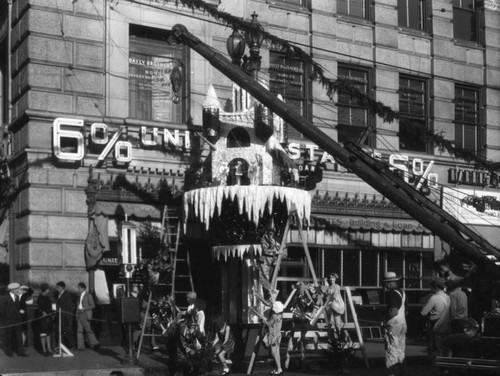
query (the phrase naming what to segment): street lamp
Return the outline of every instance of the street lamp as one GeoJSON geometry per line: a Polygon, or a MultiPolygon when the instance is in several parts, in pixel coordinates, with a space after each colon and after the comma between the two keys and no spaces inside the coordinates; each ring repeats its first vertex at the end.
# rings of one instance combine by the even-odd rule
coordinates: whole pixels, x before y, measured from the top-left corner
{"type": "Polygon", "coordinates": [[[122,269],[124,273],[126,281],[126,299],[122,298],[121,308],[121,322],[127,324],[128,340],[128,353],[125,357],[123,363],[126,364],[136,364],[133,353],[132,323],[137,321],[139,314],[139,305],[133,304],[135,303],[131,298],[131,285],[130,281],[136,268],[137,262],[136,225],[129,221],[126,215],[125,220],[121,225],[121,257],[122,269]]]}
{"type": "Polygon", "coordinates": [[[227,41],[227,49],[228,53],[231,57],[234,64],[239,65],[242,58],[244,59],[243,69],[250,73],[253,79],[258,80],[258,72],[261,67],[261,61],[260,50],[264,37],[264,29],[260,23],[257,20],[258,15],[254,12],[252,15],[252,19],[250,23],[251,27],[245,34],[244,38],[235,28],[227,41]],[[248,45],[250,53],[250,57],[243,56],[245,49],[245,40],[248,45]]]}
{"type": "Polygon", "coordinates": [[[232,63],[238,66],[241,64],[241,58],[243,57],[245,50],[245,40],[244,38],[235,27],[232,34],[228,37],[226,46],[228,53],[232,59],[232,63]]]}

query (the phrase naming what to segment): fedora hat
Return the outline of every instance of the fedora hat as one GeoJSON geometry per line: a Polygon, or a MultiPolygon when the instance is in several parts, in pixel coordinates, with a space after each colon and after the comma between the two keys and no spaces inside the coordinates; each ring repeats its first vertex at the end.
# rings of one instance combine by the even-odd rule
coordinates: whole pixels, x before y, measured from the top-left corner
{"type": "Polygon", "coordinates": [[[384,278],[384,282],[398,281],[402,277],[398,277],[395,272],[386,272],[384,278]]]}

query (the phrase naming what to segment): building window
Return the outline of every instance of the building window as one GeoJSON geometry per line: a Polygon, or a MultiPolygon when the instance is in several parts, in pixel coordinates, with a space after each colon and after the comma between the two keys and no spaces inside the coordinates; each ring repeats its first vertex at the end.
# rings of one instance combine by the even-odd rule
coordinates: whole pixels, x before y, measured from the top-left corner
{"type": "Polygon", "coordinates": [[[480,96],[479,91],[473,88],[456,85],[455,88],[455,146],[460,147],[478,154],[482,151],[482,147],[481,122],[479,109],[480,103],[480,96]]]}
{"type": "MultiPolygon", "coordinates": [[[[351,97],[348,93],[344,93],[341,88],[338,93],[338,101],[337,105],[338,109],[338,141],[344,143],[349,141],[357,143],[371,126],[371,115],[368,109],[359,105],[356,99],[351,97]]],[[[367,94],[369,86],[369,72],[366,70],[339,65],[338,70],[338,78],[355,87],[362,93],[367,94]]],[[[370,144],[373,140],[373,134],[370,133],[364,140],[363,144],[370,144]]]]}
{"type": "Polygon", "coordinates": [[[368,19],[367,4],[367,0],[338,0],[337,3],[337,13],[354,17],[359,18],[368,19]]]}
{"type": "Polygon", "coordinates": [[[398,0],[398,26],[416,30],[425,31],[425,0],[398,0]]]}
{"type": "Polygon", "coordinates": [[[471,41],[478,42],[478,15],[475,0],[453,0],[453,13],[454,35],[455,38],[467,41],[471,41]]]}
{"type": "Polygon", "coordinates": [[[189,75],[187,49],[186,47],[168,42],[169,31],[149,28],[130,25],[129,81],[129,116],[135,119],[178,123],[185,121],[187,102],[186,97],[189,75]],[[170,74],[175,67],[179,67],[183,75],[183,84],[179,94],[180,100],[177,104],[173,102],[174,95],[170,80],[170,74]]]}
{"type": "Polygon", "coordinates": [[[421,79],[401,75],[399,79],[399,111],[400,115],[399,136],[399,146],[401,150],[405,150],[427,152],[427,142],[423,139],[424,132],[427,128],[427,123],[426,116],[427,112],[426,103],[426,81],[421,79]]]}
{"type": "MultiPolygon", "coordinates": [[[[309,88],[305,79],[305,65],[301,60],[290,58],[278,51],[270,51],[270,58],[269,74],[270,78],[270,91],[276,94],[281,94],[285,103],[291,105],[301,115],[307,118],[310,118],[309,101],[310,95],[309,88]]],[[[286,123],[285,128],[285,137],[287,141],[304,139],[302,134],[286,123]]]]}

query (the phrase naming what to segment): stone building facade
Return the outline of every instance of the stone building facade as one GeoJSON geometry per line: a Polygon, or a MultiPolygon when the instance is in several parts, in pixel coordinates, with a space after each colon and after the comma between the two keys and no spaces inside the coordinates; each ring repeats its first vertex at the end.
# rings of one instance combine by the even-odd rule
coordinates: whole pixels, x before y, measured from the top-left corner
{"type": "MultiPolygon", "coordinates": [[[[3,222],[8,223],[7,246],[12,280],[36,284],[65,280],[70,287],[88,279],[84,250],[89,231],[89,177],[102,192],[104,187],[122,189],[124,212],[137,221],[160,221],[161,208],[145,209],[145,194],[161,197],[162,184],[175,196],[180,196],[193,149],[199,151],[203,101],[210,85],[214,86],[219,99],[231,99],[232,82],[192,50],[169,42],[169,33],[174,24],[185,24],[191,33],[223,54],[232,28],[217,23],[208,13],[172,1],[8,0],[2,7],[0,36],[3,148],[17,193],[3,222]],[[181,73],[179,88],[169,81],[173,70],[181,73]],[[114,184],[121,179],[133,185],[134,189],[114,184]]],[[[500,47],[499,12],[493,0],[480,7],[472,1],[408,0],[383,0],[371,2],[360,0],[253,0],[249,1],[207,0],[214,8],[249,21],[254,11],[265,30],[302,48],[334,79],[340,78],[401,114],[405,121],[385,122],[370,109],[353,102],[340,90],[331,101],[323,86],[311,80],[311,68],[266,43],[262,46],[260,79],[338,142],[357,141],[397,169],[411,171],[410,184],[418,185],[423,174],[432,198],[469,221],[496,246],[500,245],[494,233],[499,208],[476,213],[473,206],[463,207],[460,200],[467,196],[490,196],[500,201],[499,180],[493,171],[478,171],[420,135],[427,129],[488,160],[500,161],[500,47]]],[[[334,270],[341,275],[341,284],[361,288],[364,300],[369,301],[368,290],[380,290],[383,273],[390,268],[403,275],[407,289],[416,291],[411,303],[416,304],[433,273],[433,262],[448,250],[440,240],[317,147],[285,123],[283,146],[299,163],[304,183],[312,177],[313,215],[316,221],[308,239],[320,277],[334,270]]],[[[292,230],[290,259],[283,269],[284,277],[309,277],[293,247],[300,243],[292,230]]],[[[107,230],[112,243],[117,243],[116,227],[110,219],[107,230]]],[[[115,219],[112,208],[99,209],[105,215],[115,219]]]]}

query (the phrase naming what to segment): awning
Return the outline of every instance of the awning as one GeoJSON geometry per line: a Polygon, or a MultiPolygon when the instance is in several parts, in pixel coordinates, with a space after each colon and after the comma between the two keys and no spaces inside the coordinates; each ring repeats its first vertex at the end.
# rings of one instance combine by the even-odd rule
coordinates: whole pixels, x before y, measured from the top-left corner
{"type": "Polygon", "coordinates": [[[143,218],[161,219],[162,214],[160,209],[154,206],[146,204],[134,203],[122,203],[102,201],[98,201],[95,206],[95,215],[115,216],[116,215],[125,216],[125,213],[129,219],[133,217],[137,219],[143,218]]]}

